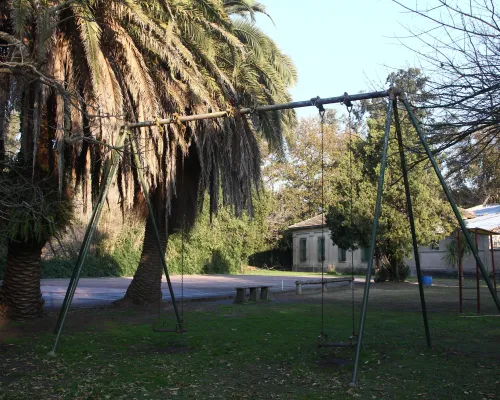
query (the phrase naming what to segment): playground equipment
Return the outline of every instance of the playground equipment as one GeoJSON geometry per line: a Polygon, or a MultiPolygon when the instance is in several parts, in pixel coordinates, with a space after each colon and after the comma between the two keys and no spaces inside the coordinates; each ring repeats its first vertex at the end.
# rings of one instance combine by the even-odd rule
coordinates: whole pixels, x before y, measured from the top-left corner
{"type": "MultiPolygon", "coordinates": [[[[460,313],[463,313],[463,301],[472,301],[476,302],[476,306],[477,314],[480,314],[481,310],[480,285],[480,270],[479,265],[476,261],[475,275],[476,285],[473,287],[469,286],[465,286],[465,283],[463,269],[463,255],[460,231],[457,231],[457,238],[458,262],[459,295],[460,313]],[[474,289],[476,293],[476,297],[464,297],[464,290],[470,291],[470,294],[474,289]]],[[[475,248],[478,252],[478,234],[489,234],[490,249],[493,283],[495,292],[497,292],[496,274],[493,241],[493,236],[495,233],[475,228],[468,231],[474,232],[475,242],[475,248]]]]}
{"type": "MultiPolygon", "coordinates": [[[[356,344],[356,351],[351,386],[357,386],[358,370],[366,317],[376,239],[380,214],[391,122],[394,118],[406,198],[407,209],[417,272],[423,319],[427,344],[431,348],[431,343],[420,264],[408,175],[397,104],[402,103],[409,116],[427,156],[441,184],[462,231],[466,242],[472,250],[478,268],[486,283],[497,308],[500,313],[500,301],[464,222],[440,171],[437,163],[404,93],[394,86],[390,90],[350,95],[345,95],[323,99],[318,97],[309,100],[280,104],[258,106],[236,110],[221,111],[212,113],[168,118],[155,121],[146,121],[126,124],[122,126],[111,153],[106,162],[105,173],[98,198],[92,214],[66,294],[56,327],[57,335],[51,355],[55,355],[66,317],[76,289],[82,267],[89,249],[91,239],[95,231],[111,183],[117,168],[121,148],[128,136],[135,143],[133,132],[136,128],[208,119],[231,118],[237,113],[243,115],[303,107],[315,106],[324,113],[324,104],[341,103],[347,105],[352,102],[367,99],[384,98],[388,99],[387,105],[386,120],[380,171],[370,248],[359,326],[356,344]]],[[[161,243],[141,167],[137,168],[140,180],[150,213],[149,213],[155,233],[159,251],[161,251],[161,243]]],[[[183,326],[183,319],[178,309],[164,255],[161,254],[162,264],[166,277],[178,326],[183,326]]],[[[142,166],[136,146],[132,147],[137,166],[142,166]]]]}

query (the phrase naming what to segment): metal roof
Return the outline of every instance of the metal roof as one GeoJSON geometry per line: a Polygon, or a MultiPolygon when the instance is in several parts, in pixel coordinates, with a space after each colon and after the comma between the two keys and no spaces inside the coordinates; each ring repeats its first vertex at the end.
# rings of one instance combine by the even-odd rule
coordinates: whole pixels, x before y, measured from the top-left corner
{"type": "Polygon", "coordinates": [[[493,205],[479,206],[473,207],[468,209],[468,211],[472,211],[476,216],[476,218],[469,219],[464,222],[469,230],[477,230],[483,234],[500,234],[500,204],[491,204],[493,205]]]}

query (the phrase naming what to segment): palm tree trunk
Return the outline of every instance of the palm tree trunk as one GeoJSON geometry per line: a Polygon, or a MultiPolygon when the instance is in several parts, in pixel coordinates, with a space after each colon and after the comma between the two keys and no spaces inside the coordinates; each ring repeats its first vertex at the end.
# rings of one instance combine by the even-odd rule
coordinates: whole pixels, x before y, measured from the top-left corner
{"type": "Polygon", "coordinates": [[[9,81],[10,77],[5,73],[4,76],[0,77],[0,166],[5,160],[5,155],[6,149],[5,149],[7,121],[8,113],[7,114],[8,100],[8,95],[9,81]]]}
{"type": "MultiPolygon", "coordinates": [[[[176,181],[177,192],[171,203],[170,214],[168,218],[168,233],[166,227],[165,187],[159,186],[150,191],[150,198],[154,209],[161,246],[161,255],[165,256],[168,239],[168,235],[182,228],[188,230],[194,224],[198,203],[198,190],[201,173],[201,169],[196,147],[193,143],[189,151],[189,156],[185,158],[179,153],[177,157],[179,161],[177,167],[176,181]]],[[[147,218],[140,262],[137,270],[124,298],[114,303],[120,306],[130,304],[141,305],[155,303],[161,300],[162,296],[161,287],[162,265],[151,221],[147,218]]]]}
{"type": "Polygon", "coordinates": [[[44,243],[22,243],[11,241],[8,243],[7,266],[3,283],[0,289],[0,314],[14,320],[22,320],[31,319],[42,315],[44,302],[40,288],[41,264],[41,253],[44,243]]]}
{"type": "Polygon", "coordinates": [[[161,255],[165,254],[167,246],[167,235],[163,224],[159,223],[158,230],[162,250],[160,255],[157,244],[152,224],[150,218],[148,218],[146,224],[141,256],[138,268],[131,283],[128,288],[124,298],[117,302],[118,305],[132,304],[141,305],[156,303],[160,301],[162,297],[161,284],[162,270],[161,255]]]}
{"type": "MultiPolygon", "coordinates": [[[[159,251],[152,222],[147,211],[145,230],[141,255],[138,267],[124,297],[113,304],[120,306],[137,305],[145,305],[159,302],[162,298],[161,281],[163,271],[160,257],[165,256],[167,246],[168,236],[165,224],[165,211],[162,187],[155,187],[150,192],[150,200],[155,211],[155,219],[157,226],[160,239],[161,251],[159,251]]],[[[137,200],[140,208],[145,206],[144,197],[142,201],[137,200]]]]}

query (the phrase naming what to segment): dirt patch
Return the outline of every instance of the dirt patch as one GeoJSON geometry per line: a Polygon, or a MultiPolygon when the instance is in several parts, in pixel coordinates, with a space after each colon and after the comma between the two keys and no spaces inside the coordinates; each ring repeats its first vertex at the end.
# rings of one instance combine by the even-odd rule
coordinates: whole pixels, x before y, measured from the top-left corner
{"type": "Polygon", "coordinates": [[[163,347],[156,344],[139,344],[139,345],[131,347],[129,353],[130,356],[143,355],[143,356],[156,354],[157,355],[161,355],[182,354],[189,353],[193,350],[189,347],[180,345],[178,346],[167,346],[163,347]]]}
{"type": "Polygon", "coordinates": [[[322,368],[330,368],[334,369],[342,367],[347,365],[351,365],[352,364],[352,360],[351,359],[331,358],[324,358],[319,360],[318,359],[317,365],[322,368]]]}
{"type": "Polygon", "coordinates": [[[8,344],[0,343],[0,356],[1,354],[4,358],[5,354],[6,354],[15,348],[15,345],[13,344],[8,344]]]}
{"type": "Polygon", "coordinates": [[[30,361],[34,359],[32,355],[22,350],[19,346],[6,344],[0,344],[0,355],[2,361],[0,371],[0,383],[10,384],[15,382],[32,372],[39,369],[30,361]]]}

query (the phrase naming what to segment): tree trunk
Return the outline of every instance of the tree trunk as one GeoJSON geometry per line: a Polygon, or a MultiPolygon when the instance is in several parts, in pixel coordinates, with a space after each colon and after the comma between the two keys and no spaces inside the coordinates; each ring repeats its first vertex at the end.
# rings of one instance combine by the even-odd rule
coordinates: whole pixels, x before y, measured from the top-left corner
{"type": "Polygon", "coordinates": [[[8,74],[4,74],[4,75],[0,77],[0,166],[5,160],[6,150],[5,145],[6,141],[7,121],[8,115],[7,111],[8,103],[8,94],[9,82],[10,78],[8,74]]]}
{"type": "Polygon", "coordinates": [[[0,314],[14,320],[23,320],[35,318],[41,316],[44,302],[40,288],[41,264],[41,253],[44,243],[21,243],[10,241],[8,245],[7,266],[2,286],[0,288],[0,314]]]}
{"type": "Polygon", "coordinates": [[[141,305],[156,303],[161,300],[162,296],[161,285],[161,279],[163,271],[160,257],[165,255],[167,244],[167,235],[164,227],[159,224],[159,233],[161,245],[161,255],[158,249],[153,227],[150,218],[148,217],[146,224],[141,256],[138,268],[131,283],[128,288],[124,298],[117,302],[118,305],[132,304],[141,305]]]}
{"type": "MultiPolygon", "coordinates": [[[[150,197],[155,214],[161,245],[161,255],[165,256],[168,239],[168,235],[180,229],[189,230],[194,223],[198,202],[198,187],[201,174],[201,169],[196,148],[193,143],[189,152],[189,156],[185,158],[179,153],[177,157],[178,161],[176,177],[177,192],[171,203],[170,214],[168,218],[168,233],[166,227],[165,188],[161,186],[154,188],[150,193],[150,197]]],[[[155,303],[161,300],[162,296],[161,288],[162,266],[159,252],[150,218],[147,217],[142,253],[138,268],[124,298],[114,303],[119,306],[125,306],[129,304],[141,305],[155,303]]]]}

